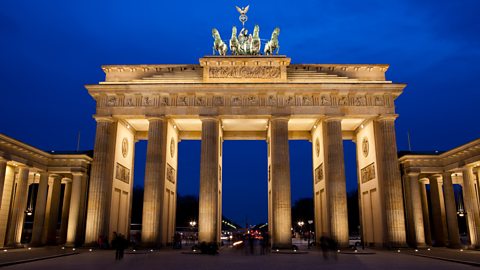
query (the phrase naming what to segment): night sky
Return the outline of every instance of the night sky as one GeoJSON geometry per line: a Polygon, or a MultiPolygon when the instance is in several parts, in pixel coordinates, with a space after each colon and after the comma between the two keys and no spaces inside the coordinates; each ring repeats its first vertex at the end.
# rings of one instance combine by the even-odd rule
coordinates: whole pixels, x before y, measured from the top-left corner
{"type": "MultiPolygon", "coordinates": [[[[0,2],[0,77],[1,83],[0,132],[44,150],[76,150],[77,134],[81,134],[81,149],[92,149],[95,135],[95,104],[82,85],[96,83],[105,79],[100,66],[104,64],[143,64],[198,63],[198,58],[211,53],[211,28],[218,27],[223,39],[228,39],[232,25],[240,26],[235,5],[243,6],[250,4],[247,26],[251,32],[254,24],[260,24],[260,38],[268,39],[274,27],[279,26],[281,53],[291,57],[293,63],[390,63],[387,79],[408,84],[404,92],[396,101],[397,112],[401,115],[397,121],[397,141],[399,150],[407,150],[407,131],[411,132],[412,150],[447,150],[478,138],[480,133],[478,104],[480,95],[477,82],[480,72],[480,2],[475,0],[449,1],[378,0],[282,1],[127,1],[123,0],[107,1],[66,1],[62,0],[38,1],[17,0],[0,2]]],[[[258,223],[267,220],[267,170],[266,143],[262,141],[226,141],[224,145],[223,170],[223,203],[224,215],[238,222],[258,223]],[[239,167],[240,161],[246,169],[239,167]]],[[[292,200],[312,196],[311,143],[304,141],[291,142],[292,200]]],[[[179,145],[179,163],[178,190],[181,195],[198,194],[200,147],[199,141],[182,141],[179,145]]],[[[350,191],[356,187],[354,143],[345,142],[347,187],[350,191]]],[[[146,142],[139,142],[136,148],[135,185],[143,185],[144,165],[146,142]]]]}

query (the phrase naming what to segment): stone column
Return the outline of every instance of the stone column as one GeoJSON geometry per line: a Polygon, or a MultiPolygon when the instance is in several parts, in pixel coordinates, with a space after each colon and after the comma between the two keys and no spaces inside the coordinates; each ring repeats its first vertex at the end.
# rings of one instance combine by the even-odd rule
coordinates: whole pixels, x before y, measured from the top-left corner
{"type": "Polygon", "coordinates": [[[101,236],[108,238],[108,228],[112,188],[113,174],[113,165],[115,145],[116,126],[112,118],[97,118],[96,138],[95,141],[94,152],[89,189],[85,239],[85,245],[95,245],[100,235],[101,236]]]}
{"type": "Polygon", "coordinates": [[[379,186],[382,193],[382,198],[386,220],[386,245],[389,247],[401,247],[406,246],[406,236],[403,201],[402,188],[397,153],[395,130],[394,120],[396,116],[382,116],[374,121],[376,158],[378,165],[377,169],[379,186]]]}
{"type": "Polygon", "coordinates": [[[422,202],[420,189],[419,175],[418,173],[409,173],[407,176],[407,181],[409,181],[410,196],[411,202],[411,216],[413,220],[413,231],[415,235],[415,243],[417,247],[426,247],[424,228],[424,220],[422,210],[422,202]]]}
{"type": "Polygon", "coordinates": [[[144,189],[144,198],[142,222],[142,245],[150,247],[155,247],[160,246],[162,235],[161,236],[162,228],[161,220],[163,207],[164,191],[166,152],[165,148],[167,139],[167,120],[163,117],[151,118],[149,120],[148,140],[144,189]]]}
{"type": "Polygon", "coordinates": [[[291,248],[292,244],[291,233],[292,224],[291,223],[291,195],[290,172],[289,152],[288,131],[288,117],[272,117],[270,121],[271,136],[270,140],[271,160],[271,176],[272,216],[273,225],[272,238],[272,248],[291,248]]]}
{"type": "Polygon", "coordinates": [[[50,207],[48,217],[46,217],[48,220],[46,231],[46,245],[57,245],[56,236],[57,234],[58,216],[60,204],[61,182],[61,176],[57,175],[52,176],[53,180],[51,196],[50,200],[50,207]]]}
{"type": "Polygon", "coordinates": [[[446,232],[444,224],[445,223],[444,206],[443,193],[442,184],[438,180],[438,176],[430,176],[430,189],[432,209],[433,225],[433,229],[435,242],[435,246],[445,246],[446,242],[446,232]]]}
{"type": "Polygon", "coordinates": [[[448,246],[451,248],[460,248],[461,246],[457,216],[456,206],[453,185],[452,181],[451,172],[443,172],[443,186],[445,207],[446,219],[447,223],[448,235],[448,246]]]}
{"type": "Polygon", "coordinates": [[[63,198],[62,213],[60,231],[60,243],[62,244],[66,243],[68,225],[70,208],[70,204],[72,189],[72,183],[71,179],[67,179],[69,180],[65,183],[64,196],[63,198]]]}
{"type": "Polygon", "coordinates": [[[11,214],[9,229],[8,235],[7,246],[21,246],[21,239],[23,228],[26,208],[27,204],[28,197],[28,184],[29,168],[21,166],[19,169],[15,195],[13,207],[11,214]]]}
{"type": "Polygon", "coordinates": [[[30,245],[33,246],[38,246],[42,244],[42,237],[44,229],[45,224],[45,220],[48,186],[48,180],[49,176],[47,172],[41,172],[40,175],[39,185],[37,195],[35,206],[35,212],[32,233],[32,237],[30,245]]]}
{"type": "Polygon", "coordinates": [[[4,205],[0,209],[0,247],[4,247],[8,241],[8,226],[11,220],[10,214],[12,209],[12,200],[14,199],[12,195],[14,191],[15,179],[15,167],[11,165],[7,165],[4,184],[3,193],[1,200],[1,205],[4,205]]]}
{"type": "Polygon", "coordinates": [[[1,203],[2,198],[5,182],[6,173],[7,161],[1,157],[0,158],[0,210],[2,206],[1,203]]]}
{"type": "Polygon", "coordinates": [[[344,158],[343,143],[341,125],[341,118],[329,118],[323,121],[324,160],[326,192],[327,200],[328,221],[330,224],[330,235],[337,243],[341,247],[348,247],[349,243],[348,218],[346,192],[346,184],[344,166],[344,158]]]}
{"type": "Polygon", "coordinates": [[[480,225],[479,206],[474,192],[473,173],[471,166],[465,166],[462,171],[463,175],[463,186],[464,200],[467,220],[470,243],[473,248],[480,248],[480,225]]]}
{"type": "Polygon", "coordinates": [[[201,152],[200,177],[199,211],[198,236],[198,242],[216,243],[220,243],[218,227],[221,222],[221,215],[219,212],[219,158],[220,126],[219,119],[212,117],[202,117],[201,152]]]}
{"type": "Polygon", "coordinates": [[[422,212],[424,224],[424,229],[425,241],[427,245],[431,245],[432,244],[431,233],[430,220],[427,195],[425,180],[419,183],[420,193],[421,198],[422,212]]]}
{"type": "Polygon", "coordinates": [[[85,174],[79,173],[73,173],[73,177],[71,185],[70,208],[68,218],[68,224],[66,241],[66,245],[70,247],[76,246],[77,242],[77,233],[79,233],[81,229],[81,217],[82,213],[81,209],[82,187],[82,181],[85,174]]]}

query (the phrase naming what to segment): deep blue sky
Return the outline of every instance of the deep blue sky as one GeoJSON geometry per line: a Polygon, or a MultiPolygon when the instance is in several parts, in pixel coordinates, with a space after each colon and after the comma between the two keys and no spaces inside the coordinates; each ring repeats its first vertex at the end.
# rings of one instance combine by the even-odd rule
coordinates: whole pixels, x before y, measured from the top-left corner
{"type": "MultiPolygon", "coordinates": [[[[391,81],[409,83],[404,93],[396,102],[397,112],[401,115],[397,122],[397,137],[399,149],[407,149],[406,132],[410,130],[413,150],[437,150],[448,149],[478,138],[480,133],[478,106],[480,94],[477,85],[480,64],[480,2],[473,0],[451,1],[378,0],[282,1],[127,1],[123,0],[107,1],[27,1],[20,0],[0,2],[0,77],[1,83],[0,132],[45,150],[76,149],[77,133],[81,131],[81,149],[93,149],[95,123],[92,117],[95,104],[82,85],[89,83],[96,83],[103,80],[102,64],[192,63],[198,63],[198,58],[211,53],[211,27],[217,27],[225,40],[229,38],[231,25],[238,25],[238,14],[233,5],[250,5],[248,27],[259,24],[261,37],[267,39],[275,25],[281,28],[280,41],[281,53],[291,57],[293,63],[387,63],[391,65],[387,75],[391,81]]],[[[247,215],[250,222],[259,222],[266,219],[266,146],[264,142],[226,142],[224,158],[224,214],[242,223],[247,215]],[[239,161],[248,162],[248,170],[243,171],[235,164],[239,161]]],[[[311,195],[311,145],[307,142],[293,142],[292,147],[292,200],[311,195]]],[[[185,141],[180,144],[179,193],[184,194],[198,193],[199,143],[185,141]]],[[[355,160],[352,145],[347,143],[347,177],[349,190],[355,186],[355,160]]],[[[137,152],[138,164],[142,162],[145,143],[141,143],[137,152]]],[[[143,164],[135,167],[140,172],[144,170],[143,164]]],[[[136,185],[144,180],[135,178],[136,185]]]]}

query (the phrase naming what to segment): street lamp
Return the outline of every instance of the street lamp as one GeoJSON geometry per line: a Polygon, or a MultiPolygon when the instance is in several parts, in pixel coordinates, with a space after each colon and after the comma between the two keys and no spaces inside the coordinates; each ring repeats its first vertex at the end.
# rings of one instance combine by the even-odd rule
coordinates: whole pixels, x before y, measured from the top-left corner
{"type": "Polygon", "coordinates": [[[192,229],[192,239],[194,245],[195,243],[195,230],[194,228],[196,225],[197,224],[195,220],[193,220],[189,222],[190,225],[192,229]]]}
{"type": "Polygon", "coordinates": [[[304,222],[302,221],[298,221],[297,223],[300,228],[300,237],[302,237],[302,228],[304,224],[304,222]]]}

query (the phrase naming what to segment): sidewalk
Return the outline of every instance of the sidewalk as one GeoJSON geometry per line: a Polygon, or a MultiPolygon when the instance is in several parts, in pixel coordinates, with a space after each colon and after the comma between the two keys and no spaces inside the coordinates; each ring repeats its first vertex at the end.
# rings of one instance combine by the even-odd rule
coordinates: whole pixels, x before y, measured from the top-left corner
{"type": "Polygon", "coordinates": [[[37,248],[29,248],[7,249],[0,249],[0,267],[22,263],[48,259],[79,254],[78,250],[74,250],[71,248],[67,248],[63,249],[60,247],[41,247],[37,248]]]}
{"type": "Polygon", "coordinates": [[[433,247],[429,249],[407,250],[401,250],[402,253],[410,254],[411,255],[430,258],[447,261],[460,263],[475,266],[480,267],[480,251],[470,250],[453,249],[445,248],[438,247],[438,248],[433,247]]]}

